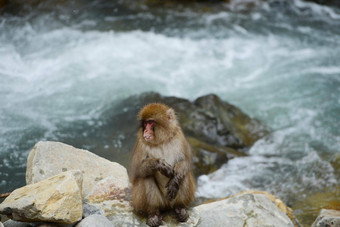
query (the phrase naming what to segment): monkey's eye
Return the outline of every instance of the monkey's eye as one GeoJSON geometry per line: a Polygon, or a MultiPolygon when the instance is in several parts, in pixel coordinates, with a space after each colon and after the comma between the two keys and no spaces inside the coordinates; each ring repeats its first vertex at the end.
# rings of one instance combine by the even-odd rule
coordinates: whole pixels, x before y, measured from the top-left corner
{"type": "Polygon", "coordinates": [[[156,123],[155,122],[154,120],[148,120],[143,122],[144,127],[146,127],[148,125],[152,126],[156,123]]]}

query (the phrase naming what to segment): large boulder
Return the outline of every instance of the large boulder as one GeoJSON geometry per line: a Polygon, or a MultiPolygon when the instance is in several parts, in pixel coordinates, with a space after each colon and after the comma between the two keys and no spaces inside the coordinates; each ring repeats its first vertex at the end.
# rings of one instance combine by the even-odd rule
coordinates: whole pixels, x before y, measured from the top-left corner
{"type": "Polygon", "coordinates": [[[15,190],[0,205],[0,213],[8,216],[12,219],[18,221],[37,222],[41,221],[62,223],[66,224],[70,224],[75,222],[81,220],[83,211],[81,190],[82,186],[82,175],[80,171],[67,171],[34,184],[31,184],[15,190]]]}
{"type": "Polygon", "coordinates": [[[319,215],[315,221],[312,225],[312,227],[339,227],[340,225],[340,210],[334,210],[322,209],[319,215]]]}
{"type": "Polygon", "coordinates": [[[66,144],[58,142],[38,142],[31,151],[28,157],[27,163],[26,178],[27,184],[35,183],[60,173],[70,170],[80,170],[83,175],[83,181],[82,192],[84,197],[92,190],[94,185],[101,180],[109,176],[113,176],[124,181],[128,181],[128,177],[126,169],[118,163],[112,162],[98,156],[86,150],[78,149],[66,144]]]}
{"type": "MultiPolygon", "coordinates": [[[[138,126],[136,115],[141,108],[145,105],[152,102],[160,102],[168,105],[174,108],[179,117],[179,120],[186,135],[195,137],[208,143],[237,149],[245,149],[250,147],[259,139],[266,135],[268,132],[267,128],[257,120],[251,118],[238,108],[222,100],[217,96],[213,94],[206,95],[198,98],[192,102],[185,99],[174,97],[166,97],[156,93],[145,93],[139,96],[133,96],[124,100],[119,103],[112,109],[104,114],[103,118],[108,118],[109,123],[121,126],[122,131],[131,129],[131,124],[124,126],[124,122],[134,123],[134,125],[138,126]]],[[[131,132],[135,132],[133,126],[131,132]]]]}
{"type": "MultiPolygon", "coordinates": [[[[133,96],[119,102],[108,108],[100,117],[100,122],[96,125],[103,125],[93,129],[86,137],[82,138],[82,133],[72,133],[79,136],[79,138],[72,138],[72,141],[80,141],[79,146],[92,146],[90,150],[107,158],[112,158],[116,154],[120,154],[114,159],[126,166],[130,155],[127,151],[131,151],[135,143],[137,128],[139,124],[136,118],[138,111],[147,104],[153,102],[160,102],[168,105],[174,108],[177,114],[181,125],[186,136],[191,138],[189,141],[192,146],[195,155],[194,166],[195,175],[207,174],[216,170],[230,158],[241,155],[245,155],[247,150],[259,139],[266,135],[268,131],[266,127],[256,119],[252,119],[238,108],[221,100],[218,96],[210,94],[199,98],[193,101],[175,97],[166,97],[156,93],[145,93],[139,96],[133,96]],[[113,140],[115,145],[111,145],[113,140]],[[102,141],[98,145],[97,141],[102,141]]],[[[78,128],[81,126],[76,126],[72,128],[78,128]]]]}
{"type": "Polygon", "coordinates": [[[290,218],[270,199],[264,193],[254,193],[248,192],[237,195],[230,198],[202,205],[196,207],[200,213],[201,219],[199,226],[226,226],[241,227],[246,226],[259,227],[266,226],[285,227],[294,226],[294,225],[290,218]]]}

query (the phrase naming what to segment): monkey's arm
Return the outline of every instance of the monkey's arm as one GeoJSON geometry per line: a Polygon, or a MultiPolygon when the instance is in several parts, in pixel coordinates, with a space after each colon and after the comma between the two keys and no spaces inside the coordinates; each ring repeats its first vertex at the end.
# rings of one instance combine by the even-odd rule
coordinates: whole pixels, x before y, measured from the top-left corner
{"type": "Polygon", "coordinates": [[[138,168],[136,172],[136,177],[140,178],[144,178],[149,176],[154,175],[155,171],[159,171],[162,174],[168,177],[168,178],[172,178],[174,175],[174,171],[171,166],[164,161],[165,160],[149,157],[145,157],[142,161],[138,168]]]}
{"type": "Polygon", "coordinates": [[[175,164],[174,171],[174,177],[170,179],[166,186],[167,190],[167,198],[169,201],[173,200],[176,196],[180,186],[189,170],[188,166],[190,165],[187,160],[183,160],[183,161],[178,162],[175,164]]]}
{"type": "Polygon", "coordinates": [[[172,178],[174,174],[174,171],[172,167],[163,160],[150,157],[147,154],[141,147],[137,142],[134,149],[132,156],[131,156],[129,172],[130,181],[133,182],[137,178],[145,178],[150,176],[154,174],[157,170],[159,171],[164,175],[170,178],[172,178]]]}
{"type": "Polygon", "coordinates": [[[174,177],[170,179],[166,186],[167,190],[167,197],[169,201],[173,200],[176,196],[180,186],[188,172],[190,171],[191,163],[191,150],[190,146],[186,141],[183,145],[184,150],[184,159],[181,160],[177,162],[174,166],[174,177]]]}

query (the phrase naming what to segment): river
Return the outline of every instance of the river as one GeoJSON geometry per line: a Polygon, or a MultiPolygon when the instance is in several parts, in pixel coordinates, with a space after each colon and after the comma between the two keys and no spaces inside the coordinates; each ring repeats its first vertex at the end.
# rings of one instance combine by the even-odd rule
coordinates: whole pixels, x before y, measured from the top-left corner
{"type": "MultiPolygon", "coordinates": [[[[29,151],[38,140],[61,140],[66,137],[72,145],[73,131],[62,130],[66,126],[79,121],[88,122],[83,128],[84,137],[97,123],[102,113],[124,98],[147,91],[156,91],[162,94],[183,97],[192,100],[201,95],[212,93],[219,95],[222,99],[239,107],[249,115],[262,121],[272,129],[272,136],[257,142],[248,153],[252,156],[232,160],[210,175],[199,177],[197,195],[212,198],[224,197],[246,189],[266,190],[278,196],[290,205],[298,197],[338,185],[340,181],[330,163],[332,157],[340,149],[340,4],[334,0],[322,5],[318,1],[288,0],[231,0],[229,4],[213,1],[203,2],[114,0],[110,1],[28,1],[24,3],[13,1],[0,10],[0,193],[10,191],[25,184],[26,159],[29,151]]],[[[112,144],[107,147],[110,152],[115,152],[112,144]]]]}

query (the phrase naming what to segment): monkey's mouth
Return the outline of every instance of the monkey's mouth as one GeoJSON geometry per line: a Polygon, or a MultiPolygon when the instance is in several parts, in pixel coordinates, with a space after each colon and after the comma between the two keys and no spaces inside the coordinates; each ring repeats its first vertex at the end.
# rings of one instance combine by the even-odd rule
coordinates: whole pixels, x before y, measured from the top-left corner
{"type": "Polygon", "coordinates": [[[147,141],[150,141],[154,139],[155,138],[151,135],[144,135],[144,139],[147,141]]]}
{"type": "Polygon", "coordinates": [[[154,128],[155,122],[151,120],[144,122],[144,129],[143,136],[146,141],[152,141],[154,138],[154,128]]]}

